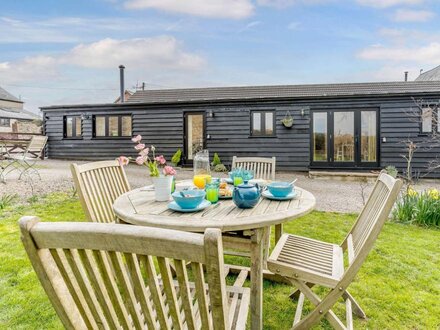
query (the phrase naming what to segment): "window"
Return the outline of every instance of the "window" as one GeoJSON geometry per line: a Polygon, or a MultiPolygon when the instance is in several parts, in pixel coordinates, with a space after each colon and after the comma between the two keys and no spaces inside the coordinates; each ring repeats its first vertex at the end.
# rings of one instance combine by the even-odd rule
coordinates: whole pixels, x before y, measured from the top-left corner
{"type": "Polygon", "coordinates": [[[65,116],[64,119],[64,138],[81,138],[82,136],[82,124],[81,117],[79,116],[65,116]]]}
{"type": "Polygon", "coordinates": [[[112,116],[106,115],[98,115],[94,117],[94,137],[132,137],[132,119],[131,115],[116,115],[112,116]]]}
{"type": "Polygon", "coordinates": [[[432,109],[428,107],[429,108],[423,108],[421,114],[421,132],[424,133],[430,133],[432,132],[433,124],[433,111],[432,109]]]}
{"type": "Polygon", "coordinates": [[[0,127],[10,127],[10,119],[8,118],[0,118],[0,127]]]}
{"type": "Polygon", "coordinates": [[[251,136],[275,136],[275,111],[251,111],[251,136]]]}

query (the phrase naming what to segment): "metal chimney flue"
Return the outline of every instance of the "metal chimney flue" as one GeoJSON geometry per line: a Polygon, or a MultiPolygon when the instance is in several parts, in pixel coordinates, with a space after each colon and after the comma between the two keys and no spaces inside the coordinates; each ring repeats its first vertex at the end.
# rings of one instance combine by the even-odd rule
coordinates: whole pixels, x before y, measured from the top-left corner
{"type": "Polygon", "coordinates": [[[410,72],[406,71],[404,72],[405,76],[404,81],[407,82],[408,80],[408,73],[410,72]]]}
{"type": "Polygon", "coordinates": [[[124,74],[125,67],[124,65],[120,65],[119,67],[120,71],[120,103],[124,103],[125,101],[125,91],[124,74]]]}

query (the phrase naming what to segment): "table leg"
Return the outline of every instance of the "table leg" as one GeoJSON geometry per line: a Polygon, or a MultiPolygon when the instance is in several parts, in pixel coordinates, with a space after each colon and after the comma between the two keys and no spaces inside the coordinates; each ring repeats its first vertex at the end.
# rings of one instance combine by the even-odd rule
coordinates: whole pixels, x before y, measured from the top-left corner
{"type": "Polygon", "coordinates": [[[251,330],[261,330],[263,322],[262,323],[263,301],[263,251],[264,253],[263,244],[263,238],[266,228],[261,228],[259,229],[255,229],[253,234],[251,238],[251,295],[250,299],[251,319],[251,330]]]}
{"type": "Polygon", "coordinates": [[[275,225],[275,244],[277,244],[283,233],[283,224],[277,224],[279,225],[275,225]]]}

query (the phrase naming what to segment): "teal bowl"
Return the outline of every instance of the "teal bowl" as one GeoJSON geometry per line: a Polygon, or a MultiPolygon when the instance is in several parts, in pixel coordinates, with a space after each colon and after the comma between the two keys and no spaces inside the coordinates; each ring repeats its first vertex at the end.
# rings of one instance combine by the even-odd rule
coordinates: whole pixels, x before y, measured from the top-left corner
{"type": "Polygon", "coordinates": [[[172,196],[175,202],[183,209],[193,209],[198,207],[204,199],[206,194],[207,193],[203,190],[196,189],[194,190],[188,190],[182,191],[185,196],[182,196],[181,191],[177,192],[177,191],[172,194],[172,196]]]}
{"type": "Polygon", "coordinates": [[[290,194],[293,190],[294,186],[292,183],[284,182],[273,182],[267,185],[267,187],[268,191],[275,197],[285,197],[290,194]]]}

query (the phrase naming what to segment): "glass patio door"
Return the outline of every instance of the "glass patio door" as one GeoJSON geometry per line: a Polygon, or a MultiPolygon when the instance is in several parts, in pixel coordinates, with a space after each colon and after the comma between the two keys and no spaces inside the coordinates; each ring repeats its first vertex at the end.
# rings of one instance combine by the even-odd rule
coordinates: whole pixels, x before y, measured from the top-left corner
{"type": "Polygon", "coordinates": [[[334,168],[343,167],[373,167],[378,166],[378,111],[375,109],[365,109],[360,110],[338,110],[312,111],[311,138],[311,165],[315,167],[330,167],[334,168]]]}
{"type": "Polygon", "coordinates": [[[184,159],[186,164],[192,164],[195,154],[200,151],[204,149],[205,139],[205,116],[204,112],[193,112],[189,113],[185,113],[184,118],[184,159]]]}

